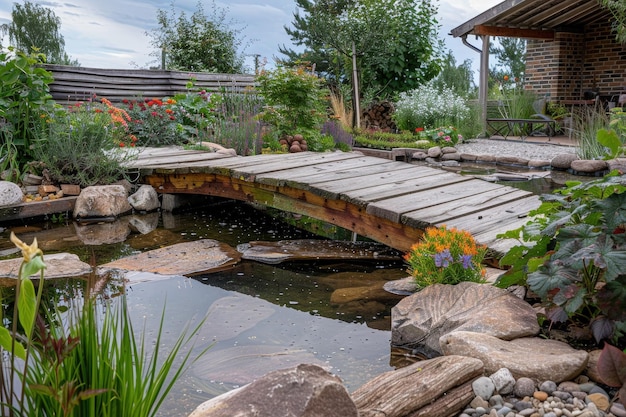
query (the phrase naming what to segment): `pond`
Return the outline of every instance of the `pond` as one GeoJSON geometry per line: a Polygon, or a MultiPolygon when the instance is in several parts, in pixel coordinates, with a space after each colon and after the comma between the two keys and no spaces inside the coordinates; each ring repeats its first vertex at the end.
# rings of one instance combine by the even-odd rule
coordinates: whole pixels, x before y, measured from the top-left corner
{"type": "MultiPolygon", "coordinates": [[[[185,325],[193,326],[206,316],[206,321],[197,335],[192,352],[197,353],[211,345],[207,353],[190,368],[169,396],[160,415],[186,415],[203,401],[246,383],[272,370],[294,366],[302,362],[319,364],[339,376],[349,390],[354,390],[374,376],[393,368],[390,363],[390,309],[398,301],[388,297],[381,300],[356,297],[352,303],[330,302],[336,290],[380,287],[385,281],[406,277],[402,263],[313,262],[272,265],[244,261],[227,271],[186,278],[181,276],[161,277],[148,274],[130,274],[125,288],[130,313],[138,330],[145,324],[147,342],[155,338],[163,307],[166,313],[163,348],[173,343],[185,325]]],[[[45,253],[68,252],[77,254],[82,260],[93,265],[99,265],[114,259],[184,241],[200,239],[215,239],[233,246],[255,240],[275,240],[310,238],[315,236],[243,203],[233,202],[206,202],[202,208],[178,214],[161,213],[158,228],[146,234],[133,233],[122,242],[92,246],[85,245],[77,235],[75,224],[46,222],[20,227],[6,228],[0,235],[0,254],[9,255],[13,251],[7,237],[13,229],[28,243],[36,236],[45,253]]],[[[105,288],[103,299],[115,296],[119,288],[113,284],[105,288]]]]}

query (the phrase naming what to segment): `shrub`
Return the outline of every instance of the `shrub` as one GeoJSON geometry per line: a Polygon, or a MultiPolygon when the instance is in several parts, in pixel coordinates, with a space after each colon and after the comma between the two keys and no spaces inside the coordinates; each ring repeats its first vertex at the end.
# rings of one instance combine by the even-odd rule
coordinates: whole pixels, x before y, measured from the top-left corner
{"type": "Polygon", "coordinates": [[[302,129],[319,129],[326,118],[326,97],[328,93],[323,86],[323,80],[302,66],[293,68],[279,67],[272,71],[264,71],[257,77],[258,85],[257,89],[264,100],[265,106],[259,116],[260,120],[272,126],[277,132],[279,136],[297,134],[302,129]]]}
{"type": "MultiPolygon", "coordinates": [[[[354,145],[357,146],[388,150],[395,148],[422,148],[418,142],[416,136],[411,133],[406,132],[399,134],[377,131],[359,131],[354,138],[354,145]]],[[[424,146],[426,147],[434,145],[435,143],[429,142],[428,146],[424,146]]]]}
{"type": "Polygon", "coordinates": [[[512,248],[501,260],[502,265],[511,267],[497,282],[497,286],[526,285],[541,298],[546,308],[546,317],[553,322],[571,322],[578,325],[589,326],[597,342],[606,339],[617,339],[625,327],[626,307],[623,301],[626,297],[626,242],[626,179],[614,172],[601,179],[585,183],[569,182],[567,188],[542,197],[542,203],[539,208],[531,213],[532,220],[522,227],[504,234],[499,237],[519,239],[520,244],[512,248]]]}
{"type": "Polygon", "coordinates": [[[8,180],[15,181],[19,178],[27,163],[33,160],[33,145],[38,141],[48,119],[48,115],[53,108],[53,103],[48,86],[53,80],[51,73],[45,70],[38,65],[46,60],[44,54],[25,54],[10,47],[8,52],[0,50],[0,171],[9,170],[8,180]]]}
{"type": "Polygon", "coordinates": [[[477,244],[469,232],[458,230],[454,228],[447,229],[445,225],[440,227],[431,227],[427,228],[421,241],[414,244],[404,258],[408,265],[410,274],[414,277],[417,287],[421,289],[433,284],[456,284],[463,281],[478,282],[485,282],[485,271],[481,264],[486,252],[486,247],[477,244]]]}
{"type": "Polygon", "coordinates": [[[58,182],[86,186],[98,184],[108,184],[123,178],[124,174],[123,164],[134,156],[132,152],[120,151],[120,147],[134,147],[135,139],[131,138],[128,142],[124,142],[128,136],[126,125],[130,118],[125,112],[113,106],[105,99],[102,105],[93,102],[72,104],[67,109],[59,108],[51,119],[42,138],[34,148],[35,158],[43,163],[48,170],[52,179],[58,182]]]}
{"type": "Polygon", "coordinates": [[[434,87],[433,82],[430,82],[418,88],[401,94],[398,101],[395,104],[395,112],[393,117],[399,130],[413,131],[417,128],[421,128],[428,129],[443,125],[460,125],[462,120],[469,115],[469,109],[465,103],[464,99],[456,94],[451,89],[444,87],[440,90],[434,87]]]}

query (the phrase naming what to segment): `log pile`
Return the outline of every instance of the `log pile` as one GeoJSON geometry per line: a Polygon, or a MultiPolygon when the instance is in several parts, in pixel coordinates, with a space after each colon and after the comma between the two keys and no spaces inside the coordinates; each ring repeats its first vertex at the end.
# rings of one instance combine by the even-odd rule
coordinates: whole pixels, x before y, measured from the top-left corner
{"type": "Polygon", "coordinates": [[[392,118],[395,109],[392,102],[386,101],[381,101],[383,102],[374,103],[362,112],[361,122],[361,126],[366,129],[380,130],[387,132],[391,132],[396,130],[396,125],[392,118]]]}

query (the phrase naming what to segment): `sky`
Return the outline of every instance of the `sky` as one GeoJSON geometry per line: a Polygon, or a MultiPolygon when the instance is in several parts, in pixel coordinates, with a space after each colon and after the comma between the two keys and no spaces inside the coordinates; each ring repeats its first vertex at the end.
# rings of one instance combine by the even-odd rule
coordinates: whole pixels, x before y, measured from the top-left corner
{"type": "MultiPolygon", "coordinates": [[[[82,67],[123,69],[130,68],[147,68],[158,64],[157,58],[149,55],[153,50],[150,44],[150,38],[146,33],[157,27],[156,19],[157,9],[170,11],[172,0],[30,0],[33,2],[52,9],[61,20],[60,30],[65,40],[65,50],[72,59],[77,59],[82,67]]],[[[284,57],[278,51],[279,45],[294,48],[283,26],[291,26],[297,7],[294,0],[242,0],[220,1],[216,0],[215,5],[226,12],[226,21],[229,27],[241,30],[240,34],[248,45],[243,52],[246,56],[245,64],[250,73],[254,72],[255,55],[259,55],[259,62],[267,61],[266,68],[273,68],[276,58],[284,57]]],[[[440,37],[445,41],[446,49],[452,50],[458,64],[470,58],[476,71],[480,60],[478,54],[449,35],[450,30],[497,4],[503,0],[433,0],[433,4],[438,4],[438,18],[441,26],[440,37]]],[[[174,5],[178,13],[184,10],[188,17],[197,9],[198,0],[175,0],[174,5]]],[[[0,24],[10,22],[14,0],[0,0],[0,24]]],[[[203,0],[205,14],[211,15],[213,1],[203,0]]],[[[469,42],[480,48],[480,41],[468,38],[469,42]]],[[[6,38],[2,44],[6,46],[8,42],[6,38]]]]}

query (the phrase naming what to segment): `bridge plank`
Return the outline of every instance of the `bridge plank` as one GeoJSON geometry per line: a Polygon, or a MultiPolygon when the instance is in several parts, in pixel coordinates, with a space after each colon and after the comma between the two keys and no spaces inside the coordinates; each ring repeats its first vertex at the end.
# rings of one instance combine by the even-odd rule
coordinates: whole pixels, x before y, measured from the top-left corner
{"type": "MultiPolygon", "coordinates": [[[[400,222],[401,216],[406,213],[422,208],[434,206],[451,201],[458,201],[463,199],[479,192],[484,192],[501,187],[503,187],[497,184],[489,183],[475,179],[468,179],[466,180],[422,190],[417,192],[374,202],[368,205],[366,209],[368,213],[396,222],[400,222]]],[[[459,205],[463,205],[463,201],[459,201],[459,205]]]]}
{"type": "Polygon", "coordinates": [[[511,187],[506,189],[498,188],[484,192],[478,193],[464,199],[461,206],[455,200],[432,207],[428,207],[403,214],[402,223],[418,227],[426,227],[434,224],[450,222],[453,219],[474,214],[480,219],[484,216],[483,212],[488,209],[514,201],[523,198],[528,197],[532,193],[511,187]]]}
{"type": "Polygon", "coordinates": [[[246,178],[253,182],[258,174],[266,174],[272,172],[301,167],[319,164],[324,162],[341,161],[360,157],[358,153],[337,152],[327,153],[306,153],[292,154],[295,155],[302,154],[302,157],[293,157],[278,161],[264,164],[247,167],[243,167],[233,170],[232,175],[239,178],[246,178]]]}
{"type": "Polygon", "coordinates": [[[261,174],[256,176],[256,181],[266,184],[279,185],[287,184],[291,186],[297,186],[301,184],[309,185],[318,182],[322,182],[342,178],[350,178],[356,176],[362,176],[371,173],[383,172],[399,165],[406,169],[411,168],[407,164],[391,161],[385,159],[368,157],[362,156],[362,157],[346,160],[341,160],[291,168],[283,171],[261,174]]]}
{"type": "Polygon", "coordinates": [[[366,181],[367,186],[362,188],[355,187],[351,190],[342,190],[341,198],[354,204],[362,206],[378,201],[401,196],[435,188],[459,182],[467,181],[471,178],[460,176],[456,174],[440,170],[432,170],[436,172],[428,171],[414,171],[408,172],[408,177],[399,176],[379,182],[373,181],[366,181]]]}

